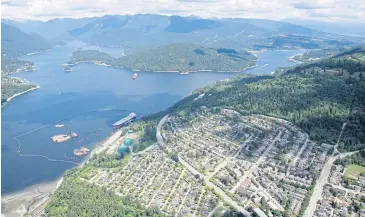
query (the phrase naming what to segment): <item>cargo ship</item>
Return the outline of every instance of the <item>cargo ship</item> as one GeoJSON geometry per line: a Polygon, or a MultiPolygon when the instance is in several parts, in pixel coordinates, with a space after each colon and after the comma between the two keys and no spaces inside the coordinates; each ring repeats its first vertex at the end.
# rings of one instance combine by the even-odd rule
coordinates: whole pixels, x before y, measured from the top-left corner
{"type": "Polygon", "coordinates": [[[137,77],[137,73],[134,73],[133,77],[132,78],[134,81],[137,77]]]}
{"type": "Polygon", "coordinates": [[[83,156],[88,154],[90,150],[88,148],[82,147],[79,149],[74,149],[73,154],[76,156],[83,156]]]}
{"type": "Polygon", "coordinates": [[[136,114],[132,112],[133,113],[131,113],[126,117],[125,117],[122,119],[118,121],[113,124],[113,128],[116,129],[120,127],[125,126],[132,122],[136,117],[136,114]]]}

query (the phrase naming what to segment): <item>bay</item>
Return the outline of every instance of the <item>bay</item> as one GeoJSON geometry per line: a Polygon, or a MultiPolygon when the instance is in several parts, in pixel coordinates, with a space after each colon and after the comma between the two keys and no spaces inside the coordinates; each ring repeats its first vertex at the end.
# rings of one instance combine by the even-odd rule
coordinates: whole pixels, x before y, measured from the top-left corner
{"type": "MultiPolygon", "coordinates": [[[[78,47],[97,49],[109,53],[114,56],[119,56],[125,54],[122,48],[105,48],[91,47],[79,42],[70,42],[65,46],[59,46],[50,51],[22,58],[34,62],[37,70],[33,72],[21,72],[16,75],[38,84],[40,88],[15,98],[2,109],[2,136],[1,140],[2,158],[2,194],[4,195],[22,190],[30,186],[55,180],[67,170],[77,165],[69,162],[49,161],[54,160],[70,161],[76,163],[82,162],[86,157],[72,158],[73,150],[82,146],[92,149],[112,132],[112,124],[133,111],[139,116],[143,116],[160,111],[167,108],[194,90],[234,75],[230,73],[202,72],[183,75],[177,73],[155,72],[138,72],[137,80],[131,80],[134,72],[127,70],[108,67],[91,64],[81,64],[74,66],[72,72],[64,72],[60,65],[66,61],[78,47]],[[63,143],[53,143],[50,137],[59,134],[66,134],[71,131],[77,133],[78,137],[63,143]],[[62,128],[54,127],[59,122],[66,126],[62,128]],[[20,156],[18,152],[19,148],[18,140],[21,144],[20,153],[27,156],[20,156]],[[21,136],[28,132],[32,133],[21,136]],[[38,156],[29,156],[31,154],[38,156]]],[[[245,71],[252,74],[268,74],[274,71],[276,67],[294,65],[288,61],[288,57],[305,51],[266,51],[259,54],[258,67],[245,71]]]]}

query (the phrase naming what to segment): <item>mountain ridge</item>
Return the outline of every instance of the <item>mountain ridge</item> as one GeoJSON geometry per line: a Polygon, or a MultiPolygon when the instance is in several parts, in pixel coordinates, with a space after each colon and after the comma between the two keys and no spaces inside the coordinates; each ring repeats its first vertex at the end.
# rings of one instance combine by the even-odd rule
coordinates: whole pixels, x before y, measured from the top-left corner
{"type": "Polygon", "coordinates": [[[30,35],[23,32],[19,29],[15,27],[2,23],[1,27],[2,31],[1,33],[2,39],[1,41],[2,45],[2,55],[5,55],[9,58],[14,58],[30,53],[44,51],[51,48],[55,44],[37,35],[30,35]]]}

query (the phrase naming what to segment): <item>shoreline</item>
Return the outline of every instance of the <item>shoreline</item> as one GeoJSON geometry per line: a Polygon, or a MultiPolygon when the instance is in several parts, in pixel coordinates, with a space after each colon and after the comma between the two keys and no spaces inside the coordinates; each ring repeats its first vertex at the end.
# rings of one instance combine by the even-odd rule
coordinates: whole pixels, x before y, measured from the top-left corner
{"type": "Polygon", "coordinates": [[[1,213],[1,217],[27,216],[28,210],[32,211],[37,207],[42,205],[37,203],[43,201],[49,197],[51,193],[58,188],[60,183],[61,183],[63,178],[62,177],[49,182],[44,182],[37,184],[31,186],[21,190],[6,194],[1,196],[1,207],[2,205],[1,213]]]}
{"type": "Polygon", "coordinates": [[[12,96],[6,99],[6,103],[3,104],[5,105],[2,105],[2,108],[5,106],[12,100],[16,97],[22,95],[26,93],[40,88],[39,84],[38,86],[37,84],[36,87],[31,88],[25,91],[15,94],[12,96]]]}
{"type": "MultiPolygon", "coordinates": [[[[50,196],[50,194],[56,191],[61,185],[63,181],[64,172],[61,176],[51,181],[47,182],[42,182],[38,184],[33,185],[21,190],[1,195],[1,202],[2,208],[1,213],[1,217],[11,216],[12,217],[17,215],[19,216],[23,216],[28,213],[27,208],[28,208],[50,196]]],[[[107,147],[110,142],[109,139],[115,135],[120,133],[120,131],[116,131],[99,142],[95,144],[94,148],[84,160],[80,162],[78,166],[71,168],[79,168],[83,166],[87,163],[92,156],[105,147],[107,147]]]]}
{"type": "Polygon", "coordinates": [[[288,61],[299,64],[303,64],[303,62],[299,60],[295,59],[295,57],[303,56],[303,54],[298,54],[288,57],[288,61]]]}
{"type": "Polygon", "coordinates": [[[49,49],[43,50],[38,51],[25,54],[25,56],[29,56],[38,54],[50,51],[51,49],[50,47],[49,49]]]}
{"type": "Polygon", "coordinates": [[[253,64],[255,65],[245,67],[241,70],[229,71],[207,69],[203,69],[191,71],[181,72],[183,71],[173,70],[154,70],[146,71],[139,69],[130,69],[128,68],[115,66],[104,63],[103,63],[96,61],[78,61],[80,62],[70,63],[72,64],[66,63],[65,63],[61,65],[73,66],[84,63],[90,64],[94,64],[96,65],[109,67],[116,68],[125,69],[129,70],[133,72],[148,72],[169,73],[167,72],[174,73],[185,73],[190,74],[188,73],[207,72],[227,73],[240,73],[245,71],[249,69],[257,67],[257,63],[253,64]]]}

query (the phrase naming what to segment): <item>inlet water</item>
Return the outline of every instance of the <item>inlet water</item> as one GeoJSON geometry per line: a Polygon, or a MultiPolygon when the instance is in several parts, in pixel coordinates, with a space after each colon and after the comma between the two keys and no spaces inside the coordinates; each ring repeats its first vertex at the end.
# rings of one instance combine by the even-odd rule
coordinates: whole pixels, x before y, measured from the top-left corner
{"type": "MultiPolygon", "coordinates": [[[[71,72],[64,72],[60,65],[66,62],[75,49],[87,46],[77,41],[64,46],[55,48],[48,52],[27,56],[23,58],[34,62],[37,70],[33,72],[22,72],[16,75],[22,77],[41,86],[41,88],[15,98],[2,109],[2,193],[5,194],[21,190],[37,183],[52,181],[62,175],[66,170],[75,166],[75,164],[64,162],[53,162],[44,157],[18,156],[18,143],[14,136],[21,142],[21,153],[40,155],[53,159],[69,160],[77,163],[82,161],[83,157],[74,159],[72,155],[73,150],[82,146],[91,149],[110,134],[112,130],[112,123],[127,115],[131,111],[141,115],[157,112],[170,106],[195,89],[232,76],[230,73],[216,73],[212,72],[192,73],[188,75],[181,75],[177,73],[167,73],[139,72],[137,80],[132,80],[133,72],[126,70],[89,64],[82,64],[75,66],[71,72]],[[67,134],[71,131],[77,133],[78,137],[63,143],[55,143],[51,142],[51,136],[58,134],[67,134]],[[62,128],[54,127],[59,122],[66,126],[62,128]],[[41,128],[41,129],[19,137],[16,136],[41,128]]],[[[257,74],[271,73],[277,66],[286,66],[294,64],[286,60],[299,51],[268,51],[261,54],[262,58],[258,62],[259,68],[250,69],[248,73],[257,74]]],[[[123,49],[105,48],[101,51],[112,53],[115,57],[123,53],[123,49]]]]}

